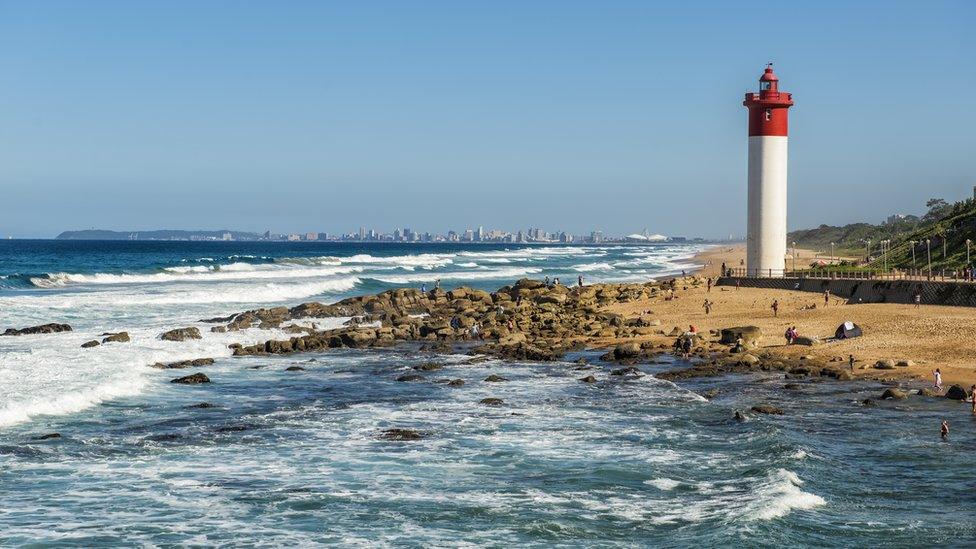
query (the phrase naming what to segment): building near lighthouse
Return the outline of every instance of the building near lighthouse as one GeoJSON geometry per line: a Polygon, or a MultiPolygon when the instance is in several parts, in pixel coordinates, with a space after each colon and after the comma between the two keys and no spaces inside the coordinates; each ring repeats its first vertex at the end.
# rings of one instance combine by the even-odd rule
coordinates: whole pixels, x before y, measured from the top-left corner
{"type": "Polygon", "coordinates": [[[746,93],[743,105],[749,109],[747,247],[746,267],[748,276],[783,276],[787,244],[787,187],[788,109],[794,104],[791,94],[779,90],[779,82],[770,62],[759,80],[759,93],[746,93]]]}

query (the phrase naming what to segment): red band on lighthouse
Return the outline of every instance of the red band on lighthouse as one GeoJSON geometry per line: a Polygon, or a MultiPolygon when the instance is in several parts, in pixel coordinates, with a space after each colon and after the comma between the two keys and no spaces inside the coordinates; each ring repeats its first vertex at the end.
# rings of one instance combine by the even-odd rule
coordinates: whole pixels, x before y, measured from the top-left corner
{"type": "Polygon", "coordinates": [[[788,108],[794,105],[791,93],[778,91],[778,80],[770,64],[765,70],[760,80],[760,93],[746,93],[743,105],[749,109],[749,136],[788,136],[788,108]]]}

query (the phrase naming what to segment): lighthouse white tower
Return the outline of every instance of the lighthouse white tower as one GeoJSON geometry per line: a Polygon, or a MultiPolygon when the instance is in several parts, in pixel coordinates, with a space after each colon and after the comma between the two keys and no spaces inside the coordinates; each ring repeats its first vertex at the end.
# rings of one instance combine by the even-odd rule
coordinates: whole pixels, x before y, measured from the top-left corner
{"type": "Polygon", "coordinates": [[[747,253],[746,267],[748,276],[782,276],[784,271],[786,250],[788,108],[794,104],[790,93],[783,92],[778,89],[778,79],[769,63],[759,81],[759,93],[746,93],[743,105],[749,109],[748,188],[747,253]]]}

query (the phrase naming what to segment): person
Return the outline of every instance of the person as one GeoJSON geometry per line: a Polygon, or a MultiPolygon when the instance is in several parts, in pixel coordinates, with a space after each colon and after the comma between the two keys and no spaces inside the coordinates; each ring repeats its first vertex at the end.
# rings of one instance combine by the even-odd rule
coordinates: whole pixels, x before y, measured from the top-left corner
{"type": "Polygon", "coordinates": [[[721,276],[729,276],[726,263],[723,261],[721,265],[721,276]]]}
{"type": "Polygon", "coordinates": [[[738,290],[739,290],[740,286],[740,282],[738,278],[736,278],[735,289],[738,290]]]}
{"type": "Polygon", "coordinates": [[[920,307],[921,297],[921,293],[917,290],[914,296],[914,302],[915,308],[919,308],[920,307]]]}
{"type": "Polygon", "coordinates": [[[480,327],[478,323],[474,323],[471,327],[470,329],[470,333],[471,337],[476,339],[480,337],[480,327]]]}
{"type": "Polygon", "coordinates": [[[940,430],[941,438],[944,440],[948,440],[949,432],[949,426],[947,420],[943,420],[941,426],[940,430]]]}
{"type": "Polygon", "coordinates": [[[938,368],[933,371],[934,379],[934,386],[938,391],[942,392],[942,377],[941,372],[939,368],[938,368]]]}
{"type": "Polygon", "coordinates": [[[440,278],[437,278],[435,281],[434,289],[437,290],[440,288],[440,278]]]}
{"type": "Polygon", "coordinates": [[[784,335],[787,343],[785,344],[789,345],[793,344],[795,338],[794,334],[793,329],[792,327],[788,327],[786,330],[784,335]]]}
{"type": "Polygon", "coordinates": [[[683,345],[683,352],[685,358],[689,358],[691,354],[692,346],[692,337],[689,336],[684,338],[683,345]]]}
{"type": "Polygon", "coordinates": [[[684,270],[682,270],[681,273],[682,278],[685,278],[686,276],[686,271],[684,270]]]}
{"type": "Polygon", "coordinates": [[[973,385],[972,385],[970,390],[972,406],[972,413],[976,415],[976,384],[975,384],[973,385]]]}
{"type": "Polygon", "coordinates": [[[450,325],[452,329],[457,330],[461,328],[461,322],[459,317],[455,315],[456,316],[453,316],[450,322],[450,325]]]}
{"type": "Polygon", "coordinates": [[[545,278],[544,284],[546,288],[549,288],[550,286],[550,278],[551,277],[547,276],[545,278]]]}
{"type": "Polygon", "coordinates": [[[772,309],[774,314],[774,318],[778,316],[778,309],[779,307],[778,300],[774,299],[771,306],[772,309]]]}
{"type": "Polygon", "coordinates": [[[693,325],[689,325],[689,332],[692,334],[697,334],[698,332],[697,327],[693,325]]]}
{"type": "Polygon", "coordinates": [[[824,305],[826,308],[829,304],[830,296],[830,291],[829,289],[825,289],[824,294],[824,305]]]}
{"type": "Polygon", "coordinates": [[[583,279],[582,275],[578,275],[578,287],[581,288],[583,287],[583,279]]]}
{"type": "Polygon", "coordinates": [[[553,287],[558,286],[559,286],[560,282],[558,277],[555,277],[553,281],[553,287]]]}
{"type": "Polygon", "coordinates": [[[706,299],[703,305],[705,312],[706,315],[709,315],[711,310],[712,304],[709,300],[706,299]]]}
{"type": "Polygon", "coordinates": [[[707,293],[710,293],[712,285],[712,278],[710,277],[708,277],[706,281],[707,289],[707,293]]]}
{"type": "Polygon", "coordinates": [[[421,291],[422,293],[426,293],[426,283],[422,284],[421,291]]]}
{"type": "Polygon", "coordinates": [[[852,353],[851,355],[850,353],[848,360],[851,371],[852,372],[854,371],[855,365],[855,358],[852,353]]]}

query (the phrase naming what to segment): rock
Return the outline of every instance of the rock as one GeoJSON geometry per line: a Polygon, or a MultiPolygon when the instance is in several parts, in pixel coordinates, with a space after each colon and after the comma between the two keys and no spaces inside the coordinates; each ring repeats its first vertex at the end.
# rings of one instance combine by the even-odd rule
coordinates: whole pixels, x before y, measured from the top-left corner
{"type": "Polygon", "coordinates": [[[872,399],[871,398],[867,398],[862,401],[861,400],[861,405],[865,407],[872,407],[877,406],[876,402],[872,399]]]}
{"type": "Polygon", "coordinates": [[[747,421],[747,419],[745,415],[740,411],[736,410],[734,414],[734,419],[739,422],[743,422],[747,421]]]}
{"type": "Polygon", "coordinates": [[[117,342],[122,343],[130,341],[130,336],[126,331],[116,333],[106,334],[109,336],[102,339],[102,343],[117,342]]]}
{"type": "Polygon", "coordinates": [[[199,329],[195,327],[187,327],[185,328],[181,328],[168,331],[160,335],[160,339],[170,341],[183,341],[187,339],[203,339],[199,329]]]}
{"type": "Polygon", "coordinates": [[[208,402],[204,402],[186,406],[183,408],[190,409],[207,409],[217,407],[213,404],[208,402]]]}
{"type": "Polygon", "coordinates": [[[798,384],[794,383],[789,383],[784,385],[784,389],[789,390],[800,390],[801,388],[802,387],[798,384]]]}
{"type": "Polygon", "coordinates": [[[95,347],[100,345],[100,342],[96,340],[92,340],[87,342],[86,342],[81,345],[82,348],[90,348],[95,347]]]}
{"type": "Polygon", "coordinates": [[[753,355],[747,353],[743,353],[738,358],[739,362],[749,365],[757,365],[760,363],[760,359],[753,355]]]}
{"type": "Polygon", "coordinates": [[[874,366],[877,369],[895,369],[895,362],[890,359],[883,359],[877,361],[874,366]]]}
{"type": "Polygon", "coordinates": [[[701,392],[701,396],[709,400],[713,399],[718,396],[720,392],[718,388],[714,388],[701,392]]]}
{"type": "Polygon", "coordinates": [[[579,381],[586,383],[594,383],[598,380],[592,375],[588,375],[588,376],[579,379],[579,381]]]}
{"type": "Polygon", "coordinates": [[[483,380],[486,382],[504,382],[509,381],[509,380],[503,377],[493,374],[490,375],[483,380]]]}
{"type": "Polygon", "coordinates": [[[37,436],[31,438],[31,440],[35,440],[39,441],[44,440],[58,439],[63,436],[59,433],[55,432],[53,433],[49,433],[37,436]]]}
{"type": "Polygon", "coordinates": [[[434,371],[442,369],[443,365],[439,363],[429,362],[418,365],[412,367],[414,370],[423,371],[434,371]]]}
{"type": "Polygon", "coordinates": [[[178,378],[171,380],[171,383],[184,384],[195,384],[210,383],[211,381],[205,374],[201,373],[197,373],[178,378]]]}
{"type": "Polygon", "coordinates": [[[759,405],[751,407],[751,410],[757,413],[775,415],[782,415],[784,414],[783,410],[771,405],[759,405]]]}
{"type": "Polygon", "coordinates": [[[285,371],[305,371],[306,369],[300,366],[290,366],[285,369],[285,371]]]}
{"type": "Polygon", "coordinates": [[[643,373],[637,368],[632,366],[628,366],[628,367],[617,369],[611,371],[611,375],[615,376],[634,375],[640,375],[643,373]]]}
{"type": "Polygon", "coordinates": [[[881,394],[880,399],[885,400],[891,399],[895,399],[899,400],[908,398],[908,394],[898,388],[888,388],[881,394]]]}
{"type": "Polygon", "coordinates": [[[911,360],[901,360],[896,363],[897,368],[898,367],[911,367],[915,365],[915,363],[911,360]]]}
{"type": "Polygon", "coordinates": [[[817,345],[821,343],[820,339],[814,336],[799,336],[794,339],[794,344],[798,345],[811,346],[817,345]]]}
{"type": "Polygon", "coordinates": [[[966,400],[968,397],[967,391],[961,386],[957,384],[953,384],[946,389],[945,394],[945,398],[956,400],[966,400]]]}
{"type": "Polygon", "coordinates": [[[919,390],[918,393],[920,396],[933,397],[939,397],[943,396],[938,390],[931,388],[926,387],[919,390]]]}
{"type": "Polygon", "coordinates": [[[742,326],[738,327],[726,328],[721,330],[721,338],[720,343],[728,345],[735,344],[738,339],[741,339],[743,344],[747,347],[757,347],[762,336],[762,332],[760,328],[756,326],[742,326]]]}
{"type": "Polygon", "coordinates": [[[619,360],[638,357],[641,352],[641,346],[637,343],[627,343],[619,345],[614,348],[613,357],[617,360],[619,360]]]}
{"type": "Polygon", "coordinates": [[[415,374],[405,374],[396,378],[396,381],[401,382],[407,382],[420,381],[424,379],[423,375],[415,374]]]}
{"type": "Polygon", "coordinates": [[[66,332],[72,331],[71,325],[66,324],[51,323],[47,324],[19,329],[9,328],[1,335],[6,336],[13,336],[39,334],[44,334],[66,332]]]}
{"type": "Polygon", "coordinates": [[[495,398],[489,397],[490,398],[485,398],[479,401],[480,404],[488,406],[499,406],[503,404],[503,400],[499,398],[495,398]]]}
{"type": "Polygon", "coordinates": [[[420,432],[409,429],[393,428],[384,430],[380,433],[379,437],[386,440],[401,441],[411,441],[423,439],[423,435],[420,432]]]}
{"type": "Polygon", "coordinates": [[[450,387],[460,387],[464,385],[465,384],[464,380],[460,379],[453,379],[446,384],[450,387]]]}
{"type": "Polygon", "coordinates": [[[198,358],[198,359],[178,361],[170,363],[156,363],[150,366],[160,369],[181,369],[191,367],[196,367],[210,365],[214,364],[214,359],[210,358],[198,358]]]}

